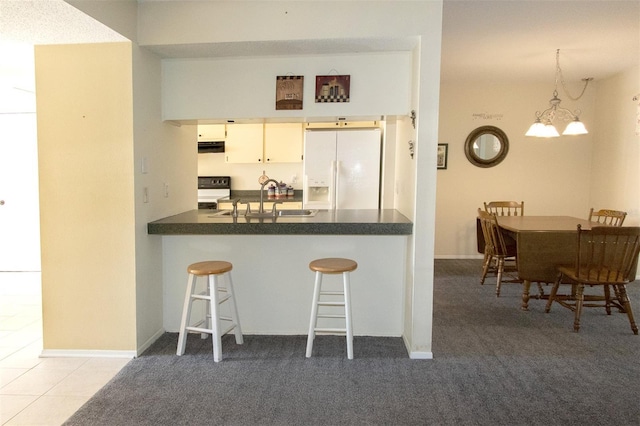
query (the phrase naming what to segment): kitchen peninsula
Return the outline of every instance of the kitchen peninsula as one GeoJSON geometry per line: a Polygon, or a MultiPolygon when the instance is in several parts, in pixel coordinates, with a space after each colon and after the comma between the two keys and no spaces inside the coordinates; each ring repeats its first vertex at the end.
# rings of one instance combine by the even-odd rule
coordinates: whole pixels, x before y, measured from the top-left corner
{"type": "MultiPolygon", "coordinates": [[[[237,218],[209,210],[194,210],[148,223],[148,233],[161,236],[163,255],[164,325],[165,331],[174,332],[178,330],[187,278],[186,266],[197,261],[216,259],[231,261],[234,265],[233,276],[241,325],[244,334],[306,334],[310,313],[314,276],[307,266],[311,260],[323,257],[348,257],[358,262],[358,269],[351,274],[354,335],[403,336],[404,290],[408,241],[413,229],[411,221],[394,209],[379,210],[321,210],[312,216],[280,216],[273,218],[246,218],[241,212],[237,218]]],[[[339,276],[326,276],[325,282],[340,284],[339,276]]]]}

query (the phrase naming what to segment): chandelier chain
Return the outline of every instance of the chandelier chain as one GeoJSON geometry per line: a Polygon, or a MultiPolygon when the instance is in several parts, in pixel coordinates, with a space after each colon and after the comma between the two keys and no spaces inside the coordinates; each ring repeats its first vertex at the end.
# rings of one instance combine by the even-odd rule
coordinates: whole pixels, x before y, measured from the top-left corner
{"type": "Polygon", "coordinates": [[[560,81],[565,94],[572,100],[575,101],[579,100],[585,92],[588,85],[592,78],[584,78],[582,79],[585,83],[580,94],[576,97],[573,97],[569,92],[566,86],[560,65],[559,59],[559,55],[560,49],[557,49],[556,56],[556,66],[557,64],[556,73],[556,94],[557,92],[558,80],[558,76],[560,77],[560,81]]]}

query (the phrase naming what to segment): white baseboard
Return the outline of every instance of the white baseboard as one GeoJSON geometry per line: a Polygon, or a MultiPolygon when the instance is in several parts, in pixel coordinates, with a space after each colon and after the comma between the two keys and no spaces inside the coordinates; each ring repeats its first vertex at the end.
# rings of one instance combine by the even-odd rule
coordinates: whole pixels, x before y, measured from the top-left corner
{"type": "Polygon", "coordinates": [[[433,353],[431,352],[423,352],[413,351],[409,353],[409,358],[412,359],[433,359],[433,353]]]}
{"type": "Polygon", "coordinates": [[[410,360],[411,359],[433,359],[433,353],[431,352],[412,351],[410,348],[410,344],[407,340],[405,335],[403,335],[402,338],[409,355],[410,360]]]}
{"type": "Polygon", "coordinates": [[[99,350],[72,350],[50,349],[44,349],[39,356],[42,358],[76,358],[80,357],[91,358],[123,358],[132,359],[136,357],[136,352],[134,351],[99,350]]]}
{"type": "Polygon", "coordinates": [[[148,348],[165,333],[165,329],[160,329],[150,338],[140,346],[137,350],[137,356],[141,355],[148,348]]]}

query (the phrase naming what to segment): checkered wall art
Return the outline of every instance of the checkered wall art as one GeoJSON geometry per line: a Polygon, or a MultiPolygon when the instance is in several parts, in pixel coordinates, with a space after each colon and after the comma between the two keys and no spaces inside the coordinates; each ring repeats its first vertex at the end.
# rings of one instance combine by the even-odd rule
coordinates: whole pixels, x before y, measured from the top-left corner
{"type": "Polygon", "coordinates": [[[349,102],[350,96],[350,75],[327,75],[325,76],[316,76],[316,80],[315,103],[342,103],[349,102]]]}

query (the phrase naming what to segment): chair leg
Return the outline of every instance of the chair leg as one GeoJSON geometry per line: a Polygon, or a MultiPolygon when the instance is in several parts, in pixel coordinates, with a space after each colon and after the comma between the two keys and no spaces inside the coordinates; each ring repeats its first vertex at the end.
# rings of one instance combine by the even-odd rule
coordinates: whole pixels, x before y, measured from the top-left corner
{"type": "Polygon", "coordinates": [[[498,260],[497,271],[496,295],[498,297],[500,296],[502,277],[503,272],[504,268],[504,258],[500,257],[498,260]]]}
{"type": "Polygon", "coordinates": [[[550,294],[547,301],[545,309],[545,313],[546,313],[550,312],[551,306],[555,298],[561,282],[562,276],[562,274],[559,274],[550,292],[550,294]]]}
{"type": "Polygon", "coordinates": [[[353,360],[353,336],[351,314],[351,308],[350,285],[350,272],[343,272],[344,299],[345,303],[345,312],[347,348],[347,356],[349,360],[353,360]]]}
{"type": "Polygon", "coordinates": [[[492,256],[486,253],[485,252],[485,257],[484,259],[482,275],[481,277],[480,284],[483,285],[487,275],[488,274],[489,266],[492,260],[492,256]]]}
{"type": "Polygon", "coordinates": [[[314,292],[312,301],[312,305],[308,335],[306,351],[306,356],[307,358],[311,357],[312,353],[313,343],[315,336],[315,330],[317,323],[318,304],[322,282],[322,273],[317,271],[316,271],[314,288],[314,292]]]}
{"type": "Polygon", "coordinates": [[[618,308],[620,313],[625,313],[625,311],[623,307],[621,307],[622,305],[622,299],[619,290],[618,286],[615,286],[614,284],[613,288],[616,300],[620,303],[619,304],[618,308]]]}
{"type": "Polygon", "coordinates": [[[580,318],[582,309],[584,302],[584,284],[577,284],[576,295],[575,315],[574,324],[574,331],[578,333],[580,326],[580,318]]]}
{"type": "Polygon", "coordinates": [[[627,314],[630,324],[632,330],[635,335],[638,335],[638,328],[635,322],[631,306],[626,290],[625,285],[618,285],[617,288],[617,292],[619,295],[619,300],[627,314]]]}
{"type": "Polygon", "coordinates": [[[605,304],[605,308],[607,315],[611,315],[611,295],[610,286],[608,285],[604,285],[604,292],[605,304]]]}
{"type": "Polygon", "coordinates": [[[189,274],[188,278],[185,298],[183,307],[183,311],[178,341],[176,354],[179,356],[184,354],[186,346],[186,342],[188,333],[186,328],[189,324],[191,312],[192,302],[191,296],[193,293],[195,287],[196,275],[189,274]]]}

